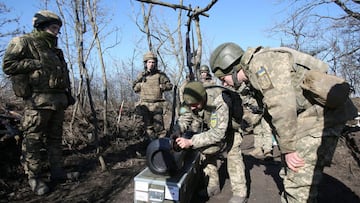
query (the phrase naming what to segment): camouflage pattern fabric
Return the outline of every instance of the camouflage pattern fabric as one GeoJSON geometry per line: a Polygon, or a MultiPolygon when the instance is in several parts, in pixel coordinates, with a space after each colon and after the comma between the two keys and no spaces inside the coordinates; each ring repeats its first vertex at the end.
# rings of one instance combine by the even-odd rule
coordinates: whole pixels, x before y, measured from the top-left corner
{"type": "Polygon", "coordinates": [[[207,125],[204,125],[203,122],[203,112],[197,112],[197,114],[196,114],[190,110],[190,108],[184,105],[184,106],[181,107],[179,111],[179,117],[177,121],[177,125],[174,127],[178,127],[180,132],[185,133],[189,132],[194,133],[199,133],[203,131],[208,129],[207,125]]]}
{"type": "Polygon", "coordinates": [[[164,122],[163,118],[165,101],[163,102],[149,102],[141,101],[136,107],[136,113],[142,117],[147,135],[151,140],[156,139],[162,137],[163,137],[167,134],[164,131],[164,122]]]}
{"type": "MultiPolygon", "coordinates": [[[[22,145],[22,163],[29,178],[38,177],[40,174],[41,168],[46,164],[42,162],[40,151],[47,148],[48,160],[52,169],[62,168],[63,163],[62,158],[61,144],[62,138],[62,126],[64,119],[64,110],[68,105],[68,97],[66,92],[70,90],[70,83],[67,66],[61,50],[57,48],[57,37],[46,32],[35,29],[32,33],[13,38],[9,44],[4,56],[3,70],[5,74],[12,76],[22,74],[28,78],[26,86],[30,88],[30,94],[23,98],[25,103],[25,108],[24,115],[21,122],[24,138],[22,145]]],[[[23,81],[14,81],[18,83],[23,81]]]]}
{"type": "MultiPolygon", "coordinates": [[[[209,127],[206,131],[193,135],[191,139],[193,144],[193,148],[200,150],[203,154],[210,155],[218,155],[223,152],[227,152],[227,166],[232,188],[233,195],[238,195],[244,198],[247,194],[247,191],[245,175],[245,170],[240,145],[242,138],[240,133],[236,130],[234,130],[232,125],[231,110],[236,109],[235,107],[232,109],[228,109],[231,104],[231,97],[227,94],[219,94],[218,89],[216,88],[206,88],[207,96],[207,102],[202,111],[196,113],[199,118],[203,120],[204,126],[209,127]]],[[[189,125],[191,118],[189,114],[184,114],[188,116],[187,119],[181,119],[182,115],[181,114],[178,122],[186,121],[187,123],[179,125],[189,125]]],[[[218,175],[214,175],[208,178],[217,179],[218,175]]],[[[234,113],[242,114],[242,110],[234,113]]],[[[209,183],[217,183],[213,182],[209,180],[209,183]]]]}
{"type": "Polygon", "coordinates": [[[244,109],[243,122],[246,122],[243,127],[246,132],[253,131],[254,139],[254,147],[263,149],[264,153],[272,150],[273,136],[272,129],[264,118],[263,116],[264,112],[262,108],[258,103],[255,98],[253,98],[251,91],[247,85],[243,83],[240,87],[238,91],[241,98],[243,102],[244,109]]]}
{"type": "Polygon", "coordinates": [[[201,165],[203,166],[203,170],[205,181],[205,185],[207,185],[207,193],[209,197],[213,196],[220,192],[220,186],[218,168],[217,162],[218,158],[218,154],[206,155],[202,154],[202,158],[201,165]]]}
{"type": "MultiPolygon", "coordinates": [[[[315,202],[318,194],[318,184],[320,183],[322,176],[322,172],[325,166],[330,166],[333,155],[335,151],[338,139],[341,134],[343,128],[343,124],[334,125],[328,128],[324,127],[325,119],[323,109],[322,107],[316,105],[303,112],[297,119],[298,124],[294,138],[299,156],[305,160],[305,166],[303,167],[296,173],[291,170],[286,170],[286,176],[285,173],[285,169],[281,170],[280,175],[283,179],[286,193],[287,202],[315,202]]],[[[282,202],[285,202],[285,198],[283,194],[282,198],[282,202]]]]}
{"type": "Polygon", "coordinates": [[[264,152],[270,152],[273,148],[272,143],[273,145],[273,137],[271,128],[264,118],[262,118],[259,122],[255,124],[253,132],[254,136],[254,147],[263,149],[264,152]]]}
{"type": "Polygon", "coordinates": [[[145,72],[140,73],[137,78],[133,83],[133,88],[136,93],[140,93],[140,101],[151,102],[164,101],[163,94],[163,92],[172,90],[173,85],[171,83],[169,79],[166,75],[166,74],[160,71],[156,71],[155,73],[150,73],[147,71],[143,71],[145,72]]]}
{"type": "Polygon", "coordinates": [[[147,71],[140,73],[137,78],[133,83],[133,88],[136,93],[140,93],[140,102],[136,106],[136,110],[138,115],[142,116],[145,126],[147,136],[151,139],[155,139],[161,137],[165,137],[166,133],[164,129],[164,124],[163,117],[165,109],[166,102],[163,96],[163,92],[171,90],[173,86],[170,81],[166,74],[158,70],[154,73],[150,73],[147,71]]]}
{"type": "Polygon", "coordinates": [[[212,79],[211,75],[207,76],[209,77],[203,78],[201,80],[202,84],[203,82],[204,87],[214,85],[216,85],[216,81],[212,79]]]}
{"type": "Polygon", "coordinates": [[[62,169],[63,161],[61,146],[62,140],[62,134],[63,130],[62,126],[64,118],[64,111],[62,110],[57,111],[49,110],[26,110],[22,119],[21,127],[24,132],[24,138],[22,144],[22,151],[23,153],[21,159],[22,164],[29,179],[32,178],[38,178],[41,173],[41,169],[47,164],[42,162],[40,151],[46,148],[49,159],[49,163],[52,170],[56,170],[62,169]]]}
{"type": "Polygon", "coordinates": [[[329,109],[313,104],[306,100],[297,86],[299,82],[294,79],[299,78],[296,74],[304,71],[294,72],[294,58],[290,52],[264,49],[253,53],[251,57],[247,57],[249,61],[240,61],[244,66],[244,70],[252,86],[260,92],[266,110],[272,118],[272,124],[275,128],[278,138],[278,143],[282,153],[297,152],[305,161],[305,166],[300,168],[300,172],[294,173],[286,167],[282,173],[285,190],[283,202],[286,202],[285,197],[287,198],[287,202],[316,202],[317,188],[323,172],[323,168],[330,163],[333,153],[335,149],[337,140],[346,121],[351,119],[355,116],[357,111],[351,101],[347,101],[344,105],[336,109],[329,109]],[[301,106],[298,101],[302,101],[301,106]],[[340,117],[337,115],[344,115],[340,117]]]}

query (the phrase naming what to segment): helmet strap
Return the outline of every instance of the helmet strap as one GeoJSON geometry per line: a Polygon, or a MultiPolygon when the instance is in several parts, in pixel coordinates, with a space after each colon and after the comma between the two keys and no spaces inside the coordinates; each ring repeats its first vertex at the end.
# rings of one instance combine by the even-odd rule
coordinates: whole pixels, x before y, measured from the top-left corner
{"type": "Polygon", "coordinates": [[[235,65],[233,68],[232,78],[234,83],[234,87],[237,91],[241,85],[237,77],[237,70],[235,65]]]}

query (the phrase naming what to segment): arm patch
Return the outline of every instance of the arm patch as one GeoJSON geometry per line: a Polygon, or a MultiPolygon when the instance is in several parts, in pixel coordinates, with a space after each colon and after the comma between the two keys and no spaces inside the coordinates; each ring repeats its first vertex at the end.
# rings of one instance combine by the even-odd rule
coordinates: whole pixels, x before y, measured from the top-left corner
{"type": "Polygon", "coordinates": [[[256,72],[255,76],[256,75],[258,82],[259,85],[262,90],[268,90],[274,88],[274,87],[267,71],[266,68],[262,67],[256,72]]]}

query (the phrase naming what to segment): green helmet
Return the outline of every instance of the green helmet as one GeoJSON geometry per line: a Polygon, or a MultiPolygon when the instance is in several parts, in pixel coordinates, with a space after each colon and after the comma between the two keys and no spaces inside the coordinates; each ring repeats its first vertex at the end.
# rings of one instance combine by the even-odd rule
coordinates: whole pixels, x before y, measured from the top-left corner
{"type": "MultiPolygon", "coordinates": [[[[244,53],[243,49],[241,47],[234,43],[228,42],[229,43],[224,43],[218,46],[212,53],[210,59],[210,63],[211,69],[215,76],[219,78],[220,77],[227,75],[229,75],[233,73],[233,66],[237,64],[237,62],[240,62],[240,59],[244,53]]],[[[239,70],[241,66],[236,66],[237,70],[239,70]]]]}
{"type": "Polygon", "coordinates": [[[185,85],[183,95],[184,101],[187,105],[191,105],[199,103],[206,100],[206,91],[202,83],[198,81],[193,81],[189,82],[185,85]]]}
{"type": "Polygon", "coordinates": [[[41,10],[34,15],[33,20],[33,27],[36,28],[43,28],[49,25],[53,24],[57,24],[61,27],[62,26],[62,22],[59,16],[52,12],[47,10],[41,10]]]}
{"type": "Polygon", "coordinates": [[[200,72],[205,72],[209,73],[209,67],[206,65],[202,65],[200,68],[200,72]]]}
{"type": "Polygon", "coordinates": [[[143,62],[147,62],[145,61],[152,59],[156,61],[157,61],[157,56],[152,52],[148,52],[144,54],[143,58],[143,62]]]}

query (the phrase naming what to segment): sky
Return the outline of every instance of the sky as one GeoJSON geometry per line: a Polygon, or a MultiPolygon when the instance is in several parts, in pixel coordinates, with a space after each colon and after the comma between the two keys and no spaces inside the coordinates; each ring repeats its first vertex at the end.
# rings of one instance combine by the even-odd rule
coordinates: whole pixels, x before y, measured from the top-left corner
{"type": "MultiPolygon", "coordinates": [[[[274,47],[280,46],[281,41],[270,36],[268,30],[273,27],[276,23],[282,22],[291,10],[288,4],[293,1],[275,0],[219,0],[207,13],[209,17],[200,16],[200,24],[203,40],[203,63],[207,64],[210,56],[210,52],[223,42],[234,42],[240,45],[244,50],[249,47],[261,46],[274,47]]],[[[108,20],[107,30],[102,33],[104,33],[117,26],[121,31],[118,35],[114,33],[106,37],[106,42],[103,47],[108,47],[114,42],[116,38],[121,40],[119,45],[114,48],[107,50],[106,57],[120,61],[128,62],[132,56],[135,47],[148,47],[145,40],[139,41],[140,38],[144,38],[145,34],[140,32],[134,21],[135,15],[140,13],[140,2],[133,0],[98,0],[105,11],[112,14],[108,20]]],[[[40,7],[42,1],[38,0],[2,0],[11,10],[9,17],[20,16],[20,25],[25,27],[26,32],[32,31],[32,19],[34,14],[38,11],[44,9],[40,7]]],[[[154,5],[153,14],[157,16],[161,22],[165,22],[174,28],[177,26],[177,18],[178,12],[171,8],[154,5]]],[[[193,8],[197,6],[204,8],[211,0],[182,0],[187,7],[190,3],[193,8]]],[[[139,59],[136,65],[141,71],[142,67],[141,56],[143,53],[140,52],[137,56],[139,59]]],[[[57,12],[55,5],[55,0],[52,0],[47,9],[57,12]]],[[[179,0],[161,0],[164,2],[178,4],[179,0]]],[[[105,65],[109,66],[114,60],[105,60],[105,65]]],[[[184,36],[186,28],[184,24],[183,31],[184,36]]],[[[335,8],[330,11],[335,12],[335,8]]],[[[144,53],[148,50],[143,50],[144,53]]]]}
{"type": "MultiPolygon", "coordinates": [[[[266,34],[266,29],[270,28],[273,24],[285,12],[280,12],[282,8],[281,5],[275,4],[276,0],[250,0],[232,1],[220,0],[208,11],[209,17],[200,17],[200,24],[204,39],[204,43],[211,47],[215,47],[221,43],[229,41],[237,43],[243,47],[262,45],[265,46],[277,46],[281,43],[278,40],[269,38],[266,34]]],[[[122,30],[121,43],[121,47],[128,47],[134,46],[135,41],[144,34],[140,32],[133,21],[135,10],[138,12],[140,3],[136,1],[132,1],[132,6],[129,0],[102,0],[104,7],[114,14],[113,18],[110,23],[118,27],[122,30]]],[[[34,0],[19,0],[15,1],[5,1],[4,3],[12,10],[11,15],[15,15],[20,17],[20,24],[25,27],[27,32],[32,30],[31,22],[33,16],[40,8],[40,1],[34,0]]],[[[176,20],[177,12],[172,9],[156,6],[153,12],[159,12],[160,16],[165,19],[169,19],[169,24],[171,23],[170,19],[173,18],[173,25],[176,25],[176,20]]],[[[200,6],[202,9],[211,0],[184,0],[184,5],[200,6]]],[[[167,2],[178,3],[178,0],[162,0],[167,2]]],[[[50,5],[49,8],[52,8],[57,9],[50,5]]]]}

